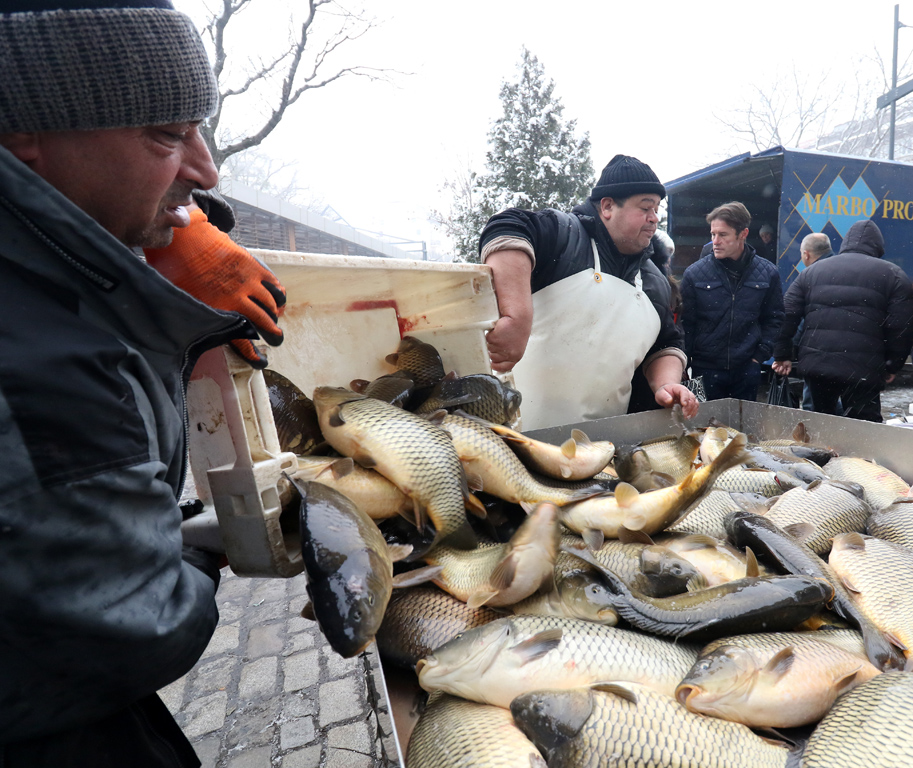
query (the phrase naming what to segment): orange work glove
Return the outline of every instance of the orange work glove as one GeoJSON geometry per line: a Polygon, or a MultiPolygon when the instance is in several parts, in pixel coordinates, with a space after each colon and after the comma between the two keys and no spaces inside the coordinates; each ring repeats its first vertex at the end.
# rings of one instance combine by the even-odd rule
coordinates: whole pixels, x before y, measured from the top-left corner
{"type": "MultiPolygon", "coordinates": [[[[276,323],[286,302],[285,290],[271,271],[250,253],[208,222],[203,210],[195,209],[190,214],[190,224],[184,228],[175,228],[172,243],[163,249],[144,249],[148,264],[175,285],[213,308],[237,312],[249,320],[267,343],[275,347],[283,341],[283,333],[276,323]]],[[[264,368],[268,363],[249,339],[237,339],[229,343],[253,368],[264,368]]]]}

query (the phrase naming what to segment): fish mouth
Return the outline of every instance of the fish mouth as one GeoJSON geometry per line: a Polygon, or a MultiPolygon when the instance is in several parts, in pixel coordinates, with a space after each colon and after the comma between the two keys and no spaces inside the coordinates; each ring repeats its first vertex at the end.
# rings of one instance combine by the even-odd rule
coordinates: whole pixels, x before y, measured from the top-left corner
{"type": "Polygon", "coordinates": [[[700,688],[696,686],[688,684],[682,684],[676,689],[675,696],[679,703],[684,707],[689,709],[688,704],[692,698],[698,695],[702,692],[700,688]]]}

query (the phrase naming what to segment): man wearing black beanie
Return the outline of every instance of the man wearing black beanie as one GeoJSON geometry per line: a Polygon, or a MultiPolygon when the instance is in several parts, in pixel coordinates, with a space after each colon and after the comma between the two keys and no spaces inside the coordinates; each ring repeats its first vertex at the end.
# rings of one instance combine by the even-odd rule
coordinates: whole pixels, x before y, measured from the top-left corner
{"type": "Polygon", "coordinates": [[[697,415],[697,399],[681,382],[685,363],[683,334],[672,317],[669,281],[650,259],[664,187],[650,167],[633,157],[618,154],[609,162],[588,199],[568,213],[552,209],[537,211],[509,209],[490,218],[480,237],[480,259],[491,267],[501,317],[487,336],[493,369],[504,372],[513,370],[516,385],[523,394],[523,425],[526,430],[573,423],[640,410],[681,404],[686,417],[697,415]]]}
{"type": "MultiPolygon", "coordinates": [[[[208,306],[206,290],[189,295],[149,266],[131,249],[168,247],[174,229],[188,226],[193,192],[214,187],[218,176],[198,127],[215,110],[219,92],[193,22],[165,0],[0,0],[0,456],[0,764],[3,768],[199,766],[198,758],[155,692],[189,672],[205,649],[217,624],[218,557],[182,546],[178,500],[186,471],[184,386],[199,354],[232,339],[257,337],[257,328],[246,318],[245,296],[230,295],[220,310],[208,306]]],[[[238,286],[276,279],[249,256],[231,255],[238,286]]],[[[217,280],[197,270],[192,284],[212,289],[217,280]]],[[[195,243],[209,243],[213,235],[200,230],[195,243]]],[[[282,300],[277,282],[267,294],[282,300]]],[[[267,301],[274,322],[278,304],[267,301]]]]}

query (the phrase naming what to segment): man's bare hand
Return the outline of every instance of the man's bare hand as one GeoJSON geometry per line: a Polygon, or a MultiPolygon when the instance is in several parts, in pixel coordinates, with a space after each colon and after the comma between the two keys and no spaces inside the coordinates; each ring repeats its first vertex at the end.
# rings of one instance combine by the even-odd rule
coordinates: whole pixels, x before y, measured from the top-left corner
{"type": "Polygon", "coordinates": [[[510,371],[521,358],[525,351],[529,337],[529,328],[512,317],[503,315],[487,335],[487,342],[493,370],[501,373],[510,371]]]}
{"type": "Polygon", "coordinates": [[[791,372],[792,368],[792,364],[790,360],[785,360],[781,361],[776,361],[772,363],[772,368],[778,375],[788,376],[791,372]]]}
{"type": "Polygon", "coordinates": [[[486,261],[492,272],[493,285],[496,295],[500,317],[487,335],[487,342],[493,370],[501,373],[510,371],[524,354],[532,327],[533,313],[530,280],[532,264],[529,256],[522,250],[503,250],[491,254],[486,261]]]}
{"type": "Polygon", "coordinates": [[[666,384],[655,391],[655,401],[661,406],[665,408],[671,408],[676,404],[681,404],[683,416],[687,419],[692,419],[698,414],[699,408],[699,403],[695,395],[685,385],[674,384],[666,384]]]}

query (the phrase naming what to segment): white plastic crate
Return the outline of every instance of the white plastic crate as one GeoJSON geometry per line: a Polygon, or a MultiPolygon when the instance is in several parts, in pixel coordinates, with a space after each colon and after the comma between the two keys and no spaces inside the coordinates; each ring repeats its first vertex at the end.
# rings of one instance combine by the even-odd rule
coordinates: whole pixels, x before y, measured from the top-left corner
{"type": "MultiPolygon", "coordinates": [[[[280,323],[286,338],[280,347],[267,349],[270,367],[290,379],[309,397],[317,385],[348,386],[352,379],[371,379],[394,370],[383,358],[396,350],[402,335],[412,335],[437,347],[447,371],[454,370],[459,374],[492,373],[484,335],[499,317],[489,269],[481,265],[451,264],[254,250],[273,270],[288,292],[288,302],[280,323]]],[[[303,570],[297,536],[281,530],[278,483],[283,471],[297,467],[294,454],[281,452],[263,375],[221,348],[205,353],[194,370],[188,390],[191,468],[199,498],[215,511],[191,520],[196,542],[220,538],[233,570],[240,575],[290,577],[303,570]]]]}

